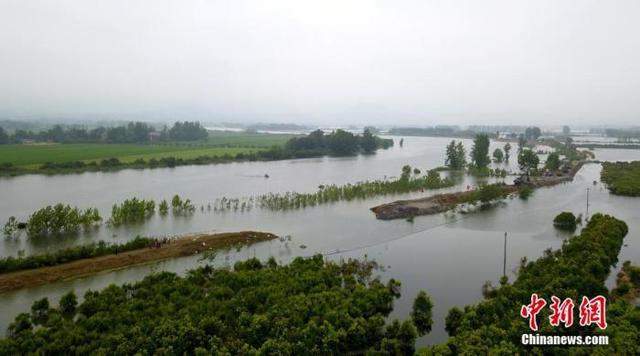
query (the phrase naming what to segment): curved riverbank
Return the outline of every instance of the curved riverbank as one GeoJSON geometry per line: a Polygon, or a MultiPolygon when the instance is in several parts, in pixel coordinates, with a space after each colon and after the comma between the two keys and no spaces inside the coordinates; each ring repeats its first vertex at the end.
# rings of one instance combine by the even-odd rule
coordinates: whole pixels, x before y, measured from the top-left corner
{"type": "Polygon", "coordinates": [[[172,258],[192,255],[208,250],[216,250],[240,245],[244,246],[277,238],[275,234],[248,231],[214,234],[190,235],[151,247],[144,248],[122,253],[85,259],[59,265],[15,272],[0,275],[0,293],[27,287],[32,287],[49,283],[86,276],[101,272],[172,258]]]}

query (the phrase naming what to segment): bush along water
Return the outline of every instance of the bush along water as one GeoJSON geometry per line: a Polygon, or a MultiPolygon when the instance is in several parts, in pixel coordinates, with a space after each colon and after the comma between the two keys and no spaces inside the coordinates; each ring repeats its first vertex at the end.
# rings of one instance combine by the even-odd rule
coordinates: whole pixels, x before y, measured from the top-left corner
{"type": "Polygon", "coordinates": [[[27,222],[27,234],[31,237],[56,234],[77,232],[81,228],[88,228],[99,223],[102,219],[97,209],[93,208],[89,208],[85,210],[81,210],[76,207],[73,207],[59,203],[53,206],[49,206],[39,209],[30,216],[27,222]]]}
{"type": "Polygon", "coordinates": [[[171,202],[172,210],[174,215],[192,215],[195,211],[195,207],[189,199],[183,199],[178,195],[174,195],[171,202]]]}
{"type": "MultiPolygon", "coordinates": [[[[82,209],[60,203],[39,209],[29,216],[26,222],[19,222],[15,216],[9,217],[2,228],[2,233],[8,238],[17,236],[20,230],[25,229],[29,237],[46,236],[75,233],[82,229],[86,230],[101,224],[102,218],[97,208],[82,209]]],[[[117,226],[132,223],[141,222],[148,219],[154,215],[156,208],[156,203],[152,200],[139,199],[134,197],[112,207],[111,215],[107,223],[112,226],[117,226]]],[[[174,215],[191,215],[196,209],[193,203],[188,199],[184,199],[175,194],[171,202],[171,208],[174,215]]],[[[163,199],[158,206],[158,213],[163,216],[169,212],[169,203],[163,199]]]]}
{"type": "Polygon", "coordinates": [[[578,220],[573,213],[569,212],[563,212],[554,217],[553,223],[555,227],[562,230],[573,231],[576,229],[578,220]]]}
{"type": "Polygon", "coordinates": [[[128,223],[144,221],[152,216],[155,211],[155,202],[152,200],[139,199],[134,197],[126,200],[120,204],[114,204],[112,208],[111,218],[109,219],[109,223],[116,226],[128,223]]]}

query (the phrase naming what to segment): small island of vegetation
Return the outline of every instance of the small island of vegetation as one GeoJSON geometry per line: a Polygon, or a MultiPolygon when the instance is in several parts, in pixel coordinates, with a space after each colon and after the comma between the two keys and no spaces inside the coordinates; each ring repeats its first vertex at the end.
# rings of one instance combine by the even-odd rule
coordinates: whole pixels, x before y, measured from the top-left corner
{"type": "Polygon", "coordinates": [[[635,161],[631,162],[602,162],[601,180],[606,183],[607,187],[611,193],[619,195],[632,196],[636,197],[640,196],[640,161],[635,161]]]}
{"type": "Polygon", "coordinates": [[[557,228],[562,230],[573,231],[575,230],[577,226],[578,220],[574,214],[570,212],[562,212],[555,217],[553,221],[553,225],[557,228]]]}

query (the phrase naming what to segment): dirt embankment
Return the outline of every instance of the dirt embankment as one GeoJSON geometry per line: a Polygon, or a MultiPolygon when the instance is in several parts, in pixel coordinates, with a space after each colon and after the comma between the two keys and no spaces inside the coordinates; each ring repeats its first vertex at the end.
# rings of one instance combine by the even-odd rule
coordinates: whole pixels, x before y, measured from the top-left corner
{"type": "Polygon", "coordinates": [[[145,248],[111,255],[85,259],[54,266],[14,272],[0,275],[0,293],[27,287],[32,287],[64,280],[82,277],[100,272],[172,258],[192,255],[208,250],[216,250],[238,245],[250,245],[255,243],[274,239],[278,236],[268,233],[245,231],[242,232],[196,235],[183,237],[155,247],[145,248]]]}
{"type": "MultiPolygon", "coordinates": [[[[422,215],[431,215],[447,211],[455,207],[462,202],[467,202],[476,191],[469,191],[441,194],[429,197],[412,200],[402,200],[380,205],[369,209],[375,213],[377,219],[386,220],[405,218],[422,215]]],[[[573,167],[560,175],[544,177],[535,177],[526,185],[532,188],[555,185],[572,180],[575,175],[583,165],[583,162],[577,162],[573,167]]],[[[502,187],[506,194],[512,194],[519,190],[519,187],[514,185],[506,185],[502,187]]]]}

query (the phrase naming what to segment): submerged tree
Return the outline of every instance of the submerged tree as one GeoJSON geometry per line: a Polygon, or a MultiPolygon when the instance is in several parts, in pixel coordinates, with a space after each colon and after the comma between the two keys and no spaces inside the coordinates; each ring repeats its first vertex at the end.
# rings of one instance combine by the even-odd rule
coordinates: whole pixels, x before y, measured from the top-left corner
{"type": "Polygon", "coordinates": [[[17,230],[18,228],[18,224],[17,220],[15,216],[11,216],[5,224],[3,228],[3,232],[6,237],[12,237],[17,230]]]}
{"type": "Polygon", "coordinates": [[[509,162],[510,156],[510,152],[512,148],[511,144],[508,141],[504,146],[503,148],[505,157],[505,161],[508,162],[509,162]]]}
{"type": "Polygon", "coordinates": [[[360,145],[364,153],[372,153],[376,151],[377,147],[375,136],[373,135],[369,129],[365,129],[362,136],[360,140],[360,145]]]}
{"type": "Polygon", "coordinates": [[[489,165],[490,161],[489,154],[489,147],[490,143],[488,135],[484,134],[479,134],[475,137],[473,146],[471,152],[471,156],[472,162],[475,168],[481,169],[485,168],[489,165]]]}
{"type": "Polygon", "coordinates": [[[571,231],[575,230],[577,226],[577,220],[575,216],[572,212],[562,212],[555,217],[553,221],[554,226],[559,229],[571,231]]]}
{"type": "Polygon", "coordinates": [[[160,203],[158,209],[159,213],[164,216],[165,215],[168,213],[169,206],[166,200],[163,199],[160,203]]]}
{"type": "Polygon", "coordinates": [[[453,139],[447,146],[446,150],[446,154],[445,165],[450,168],[455,170],[459,170],[464,168],[466,164],[466,152],[462,141],[457,143],[453,139]]]}
{"type": "Polygon", "coordinates": [[[519,153],[518,162],[521,170],[526,173],[531,173],[537,169],[539,162],[539,158],[536,153],[529,149],[526,149],[519,153]]]}
{"type": "Polygon", "coordinates": [[[49,206],[39,209],[30,216],[27,222],[27,233],[30,237],[64,233],[69,233],[76,232],[81,227],[87,228],[100,222],[101,218],[97,209],[91,208],[81,211],[77,207],[73,207],[59,203],[53,206],[49,206]]]}
{"type": "Polygon", "coordinates": [[[112,207],[112,213],[109,222],[114,225],[118,225],[142,221],[151,217],[155,211],[155,202],[152,200],[139,199],[135,197],[126,200],[120,204],[114,204],[112,207]]]}
{"type": "Polygon", "coordinates": [[[192,202],[188,199],[182,200],[180,196],[176,194],[172,199],[171,206],[172,204],[172,211],[174,215],[187,215],[191,214],[195,211],[195,207],[192,202]]]}
{"type": "Polygon", "coordinates": [[[500,148],[496,148],[493,153],[493,157],[496,163],[502,163],[504,158],[504,154],[502,150],[500,148]]]}

